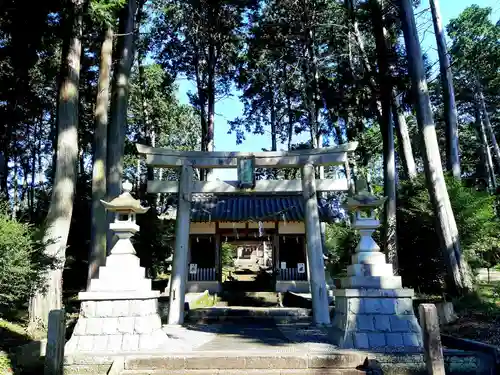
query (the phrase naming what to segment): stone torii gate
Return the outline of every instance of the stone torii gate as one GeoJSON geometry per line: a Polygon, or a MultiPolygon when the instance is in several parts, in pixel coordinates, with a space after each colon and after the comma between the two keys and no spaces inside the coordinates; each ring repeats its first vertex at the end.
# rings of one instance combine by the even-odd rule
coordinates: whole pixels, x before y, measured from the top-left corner
{"type": "Polygon", "coordinates": [[[182,324],[184,317],[184,306],[188,267],[188,254],[190,223],[191,193],[199,193],[225,194],[230,193],[258,193],[279,194],[302,193],[304,197],[307,256],[310,269],[310,287],[313,309],[313,321],[317,324],[330,324],[327,289],[325,278],[317,198],[317,192],[348,190],[347,182],[329,179],[317,180],[315,176],[315,166],[343,165],[347,160],[347,154],[354,151],[358,145],[355,141],[338,147],[284,152],[262,152],[250,153],[228,152],[209,152],[193,151],[183,152],[137,144],[137,151],[146,157],[147,166],[163,168],[180,168],[180,181],[148,181],[148,193],[177,193],[179,197],[175,234],[176,238],[170,285],[170,302],[168,324],[182,324]],[[215,169],[220,168],[237,168],[239,181],[193,181],[193,168],[215,169]],[[301,180],[255,180],[254,169],[259,168],[301,168],[301,180]]]}

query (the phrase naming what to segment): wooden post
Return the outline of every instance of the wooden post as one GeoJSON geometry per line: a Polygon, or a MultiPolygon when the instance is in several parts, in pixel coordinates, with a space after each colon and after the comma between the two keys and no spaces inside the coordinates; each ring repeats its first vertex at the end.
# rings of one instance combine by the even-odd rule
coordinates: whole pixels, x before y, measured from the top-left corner
{"type": "Polygon", "coordinates": [[[182,324],[184,319],[184,309],[186,285],[188,266],[188,253],[190,230],[191,198],[191,188],[193,177],[193,168],[189,165],[185,164],[182,166],[179,183],[179,198],[176,223],[176,237],[175,246],[170,284],[170,294],[169,298],[170,302],[168,324],[173,325],[182,324]]]}
{"type": "Polygon", "coordinates": [[[279,233],[277,228],[277,232],[278,233],[273,236],[273,258],[274,270],[275,280],[281,280],[280,273],[280,266],[279,245],[279,233]]]}
{"type": "Polygon", "coordinates": [[[216,234],[212,236],[215,243],[215,261],[214,265],[215,273],[215,281],[222,282],[221,271],[221,266],[220,268],[221,263],[220,259],[221,259],[220,238],[220,234],[216,234]]]}
{"type": "Polygon", "coordinates": [[[430,375],[445,375],[443,351],[441,342],[439,324],[437,310],[435,304],[419,304],[419,311],[420,323],[422,330],[424,349],[424,356],[428,373],[430,375]]]}
{"type": "Polygon", "coordinates": [[[48,319],[48,329],[45,360],[44,365],[44,375],[63,375],[64,347],[66,342],[65,337],[66,326],[65,325],[65,312],[64,308],[59,310],[54,310],[50,311],[48,319]]]}
{"type": "Polygon", "coordinates": [[[307,280],[309,283],[310,285],[310,267],[308,259],[308,253],[306,241],[304,241],[303,252],[305,258],[306,268],[306,274],[307,280]]]}
{"type": "Polygon", "coordinates": [[[312,297],[313,315],[313,322],[316,324],[330,324],[330,319],[328,305],[328,300],[325,277],[323,259],[320,224],[315,179],[315,170],[313,164],[307,164],[302,167],[302,180],[303,194],[305,206],[305,221],[307,245],[307,255],[310,278],[310,288],[312,297]]]}

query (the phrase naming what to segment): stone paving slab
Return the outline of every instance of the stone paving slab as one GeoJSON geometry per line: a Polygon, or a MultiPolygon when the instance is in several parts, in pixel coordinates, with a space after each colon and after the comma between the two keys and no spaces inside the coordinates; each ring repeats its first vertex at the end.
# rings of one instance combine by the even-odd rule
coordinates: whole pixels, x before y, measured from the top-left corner
{"type": "Polygon", "coordinates": [[[198,349],[207,351],[220,350],[245,350],[274,349],[278,350],[282,347],[288,346],[289,342],[277,328],[275,324],[271,321],[266,322],[237,324],[238,323],[228,324],[221,324],[203,325],[203,327],[196,325],[192,328],[197,329],[209,328],[216,331],[216,337],[205,345],[201,345],[198,349]]]}
{"type": "Polygon", "coordinates": [[[207,343],[215,339],[217,335],[217,331],[202,330],[196,329],[191,329],[187,326],[181,326],[165,325],[162,329],[171,340],[172,351],[177,352],[184,351],[188,352],[206,344],[207,343]]]}

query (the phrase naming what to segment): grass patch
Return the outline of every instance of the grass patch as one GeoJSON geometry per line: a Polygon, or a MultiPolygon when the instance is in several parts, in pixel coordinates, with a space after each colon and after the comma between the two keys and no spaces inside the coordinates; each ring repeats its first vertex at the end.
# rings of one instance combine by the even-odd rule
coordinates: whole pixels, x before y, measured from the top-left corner
{"type": "Polygon", "coordinates": [[[216,295],[211,295],[207,293],[200,298],[194,301],[189,305],[190,309],[204,308],[211,307],[215,306],[217,303],[219,299],[216,295]]]}
{"type": "Polygon", "coordinates": [[[10,322],[6,320],[0,319],[0,375],[14,373],[14,367],[12,351],[17,347],[28,343],[32,341],[32,337],[28,334],[24,325],[18,323],[10,322]]]}
{"type": "Polygon", "coordinates": [[[32,341],[32,336],[28,334],[26,329],[24,325],[19,324],[0,319],[0,351],[7,352],[16,347],[27,343],[32,341]]]}
{"type": "Polygon", "coordinates": [[[465,296],[453,300],[456,312],[464,314],[477,313],[494,316],[500,316],[500,282],[495,282],[493,283],[482,283],[478,284],[475,291],[465,296]]]}

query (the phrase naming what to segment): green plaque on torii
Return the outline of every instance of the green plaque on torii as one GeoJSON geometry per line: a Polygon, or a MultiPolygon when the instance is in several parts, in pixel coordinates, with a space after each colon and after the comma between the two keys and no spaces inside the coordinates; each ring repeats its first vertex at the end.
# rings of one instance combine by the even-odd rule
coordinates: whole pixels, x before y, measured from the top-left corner
{"type": "Polygon", "coordinates": [[[238,187],[241,189],[253,189],[255,186],[255,157],[251,156],[246,157],[242,157],[238,158],[237,168],[238,176],[238,187]]]}

